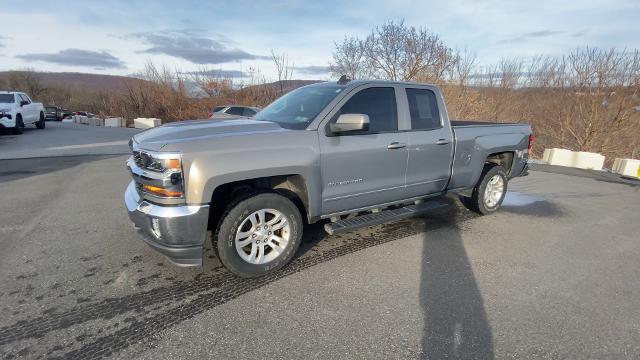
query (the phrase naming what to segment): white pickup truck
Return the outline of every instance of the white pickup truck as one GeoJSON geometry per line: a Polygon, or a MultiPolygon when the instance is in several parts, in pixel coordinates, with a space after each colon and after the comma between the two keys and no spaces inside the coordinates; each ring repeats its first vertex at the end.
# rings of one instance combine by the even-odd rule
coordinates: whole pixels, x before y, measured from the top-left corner
{"type": "Polygon", "coordinates": [[[0,128],[8,128],[12,130],[14,134],[21,134],[25,126],[33,124],[39,129],[45,129],[45,121],[44,108],[42,103],[34,103],[27,94],[20,92],[16,92],[0,91],[0,128]]]}

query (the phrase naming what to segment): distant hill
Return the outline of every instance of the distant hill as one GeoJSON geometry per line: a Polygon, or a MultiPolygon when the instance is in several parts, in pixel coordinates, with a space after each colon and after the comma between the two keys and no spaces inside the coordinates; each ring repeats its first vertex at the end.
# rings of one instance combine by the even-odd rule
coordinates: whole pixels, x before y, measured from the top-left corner
{"type": "MultiPolygon", "coordinates": [[[[38,78],[45,87],[52,86],[58,87],[81,88],[86,88],[94,90],[123,92],[127,90],[126,86],[126,82],[135,81],[146,81],[135,77],[84,73],[68,72],[43,72],[21,71],[0,71],[0,87],[13,75],[17,75],[27,73],[38,78]]],[[[299,87],[315,83],[321,82],[321,80],[282,80],[284,93],[299,87]]],[[[253,85],[256,87],[266,87],[280,91],[280,81],[273,82],[259,85],[253,85]]]]}
{"type": "MultiPolygon", "coordinates": [[[[300,87],[316,83],[323,82],[322,80],[282,80],[282,87],[285,93],[300,87]]],[[[281,81],[277,81],[258,85],[249,86],[244,89],[257,88],[264,88],[266,87],[275,90],[280,91],[281,81]]]]}
{"type": "MultiPolygon", "coordinates": [[[[125,81],[145,81],[140,79],[132,77],[122,76],[65,72],[28,72],[35,76],[46,86],[66,87],[75,88],[86,88],[98,90],[115,91],[121,92],[126,90],[125,81]]],[[[0,73],[0,85],[2,83],[13,75],[24,73],[26,71],[4,71],[0,73]]]]}

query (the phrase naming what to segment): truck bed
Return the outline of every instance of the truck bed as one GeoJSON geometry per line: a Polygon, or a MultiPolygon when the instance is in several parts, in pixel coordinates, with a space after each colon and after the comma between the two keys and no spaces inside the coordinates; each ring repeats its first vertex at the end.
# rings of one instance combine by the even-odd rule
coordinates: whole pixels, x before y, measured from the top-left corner
{"type": "MultiPolygon", "coordinates": [[[[506,152],[513,152],[527,149],[531,127],[527,124],[466,121],[451,121],[452,128],[455,140],[455,150],[449,189],[469,189],[477,182],[484,165],[484,160],[491,154],[506,152]]],[[[515,176],[520,174],[526,163],[526,159],[520,158],[515,161],[510,175],[515,176]]]]}
{"type": "Polygon", "coordinates": [[[513,123],[502,123],[496,122],[480,121],[458,120],[451,120],[451,125],[454,127],[478,126],[504,125],[521,125],[523,124],[513,123]]]}

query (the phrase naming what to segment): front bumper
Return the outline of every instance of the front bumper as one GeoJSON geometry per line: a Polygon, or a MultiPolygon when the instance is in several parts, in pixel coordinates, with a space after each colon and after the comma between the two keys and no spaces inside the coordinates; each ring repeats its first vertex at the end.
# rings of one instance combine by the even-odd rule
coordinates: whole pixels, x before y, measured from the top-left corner
{"type": "Polygon", "coordinates": [[[209,205],[185,205],[179,206],[154,204],[142,199],[136,190],[134,180],[128,185],[125,195],[125,202],[129,217],[133,223],[134,227],[145,243],[168,258],[172,262],[180,266],[197,266],[202,264],[203,250],[204,244],[207,237],[207,229],[209,213],[209,205]]]}
{"type": "Polygon", "coordinates": [[[15,120],[10,117],[6,117],[6,116],[4,117],[0,117],[0,127],[7,128],[11,128],[15,127],[15,120]]]}

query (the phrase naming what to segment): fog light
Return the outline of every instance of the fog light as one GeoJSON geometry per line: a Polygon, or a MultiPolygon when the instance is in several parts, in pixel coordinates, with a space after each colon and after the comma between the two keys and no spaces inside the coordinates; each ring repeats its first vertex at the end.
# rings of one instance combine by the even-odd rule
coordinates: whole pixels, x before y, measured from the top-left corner
{"type": "Polygon", "coordinates": [[[161,239],[161,234],[159,220],[158,218],[152,218],[151,221],[151,230],[154,236],[159,239],[160,237],[161,239]]]}

